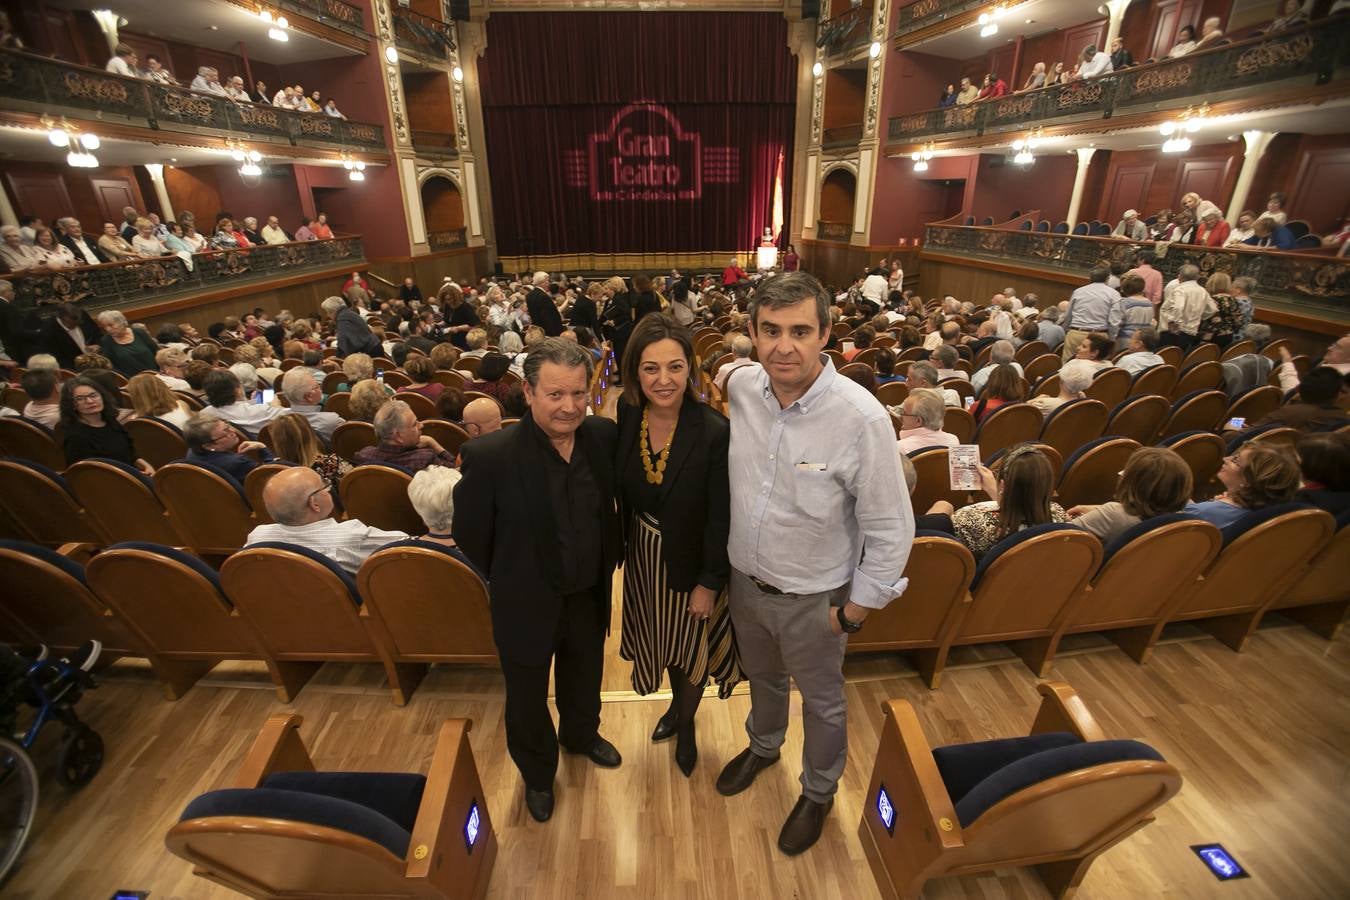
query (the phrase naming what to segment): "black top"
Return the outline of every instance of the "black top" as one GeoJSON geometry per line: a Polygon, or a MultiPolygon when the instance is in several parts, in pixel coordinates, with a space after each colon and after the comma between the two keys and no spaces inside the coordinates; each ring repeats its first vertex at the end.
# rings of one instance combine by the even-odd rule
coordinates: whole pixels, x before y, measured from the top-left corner
{"type": "Polygon", "coordinates": [[[562,334],[563,324],[561,316],[551,295],[536,286],[527,295],[526,301],[528,313],[533,324],[542,328],[547,336],[556,337],[562,334]]]}
{"type": "MultiPolygon", "coordinates": [[[[642,463],[640,448],[636,446],[627,457],[623,470],[620,474],[620,487],[626,508],[634,512],[645,513],[659,521],[661,504],[661,485],[649,483],[646,477],[646,471],[642,463]]],[[[656,465],[660,448],[651,448],[649,435],[649,450],[653,468],[656,465]]],[[[639,429],[638,440],[641,441],[639,429]]]]}
{"type": "Polygon", "coordinates": [[[403,301],[407,302],[416,301],[420,302],[424,299],[423,295],[418,286],[414,284],[410,287],[405,285],[400,286],[400,296],[403,301]]]}
{"type": "Polygon", "coordinates": [[[629,298],[634,308],[634,318],[639,320],[648,314],[661,313],[660,301],[654,292],[650,291],[632,293],[629,298]]]}
{"type": "MultiPolygon", "coordinates": [[[[456,326],[467,325],[471,328],[480,326],[481,322],[476,311],[471,304],[466,301],[455,307],[446,321],[446,328],[456,326]]],[[[455,332],[450,335],[450,342],[455,346],[465,351],[469,349],[466,340],[467,332],[455,332]]]]}
{"type": "Polygon", "coordinates": [[[931,514],[916,514],[915,519],[916,530],[940,531],[955,536],[954,526],[950,515],[938,513],[931,514]]]}
{"type": "Polygon", "coordinates": [[[583,296],[576,299],[571,309],[569,319],[572,327],[584,326],[590,329],[594,333],[599,335],[599,324],[595,302],[589,298],[583,296]]]}
{"type": "Polygon", "coordinates": [[[1335,491],[1321,488],[1311,489],[1304,489],[1299,492],[1295,498],[1297,502],[1313,505],[1326,511],[1334,516],[1338,516],[1350,508],[1350,491],[1335,491]]]}
{"type": "Polygon", "coordinates": [[[81,422],[64,426],[63,448],[68,465],[91,458],[107,458],[135,466],[136,456],[130,434],[118,423],[108,423],[101,427],[94,427],[81,422]]]}
{"type": "Polygon", "coordinates": [[[600,493],[579,440],[575,440],[570,460],[564,461],[541,428],[534,430],[545,459],[543,474],[552,509],[558,541],[562,553],[563,577],[558,590],[564,595],[579,593],[593,587],[600,575],[602,550],[600,493]]]}

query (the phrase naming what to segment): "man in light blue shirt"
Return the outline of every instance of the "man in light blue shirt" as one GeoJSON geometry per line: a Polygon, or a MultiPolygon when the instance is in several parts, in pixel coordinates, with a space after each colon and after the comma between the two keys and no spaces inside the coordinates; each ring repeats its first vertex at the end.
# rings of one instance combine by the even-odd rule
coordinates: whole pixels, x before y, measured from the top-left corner
{"type": "Polygon", "coordinates": [[[1098,266],[1089,273],[1090,282],[1074,291],[1070,298],[1069,306],[1061,323],[1066,333],[1062,358],[1066,362],[1076,355],[1078,345],[1092,332],[1103,332],[1113,340],[1117,337],[1123,318],[1123,311],[1119,292],[1105,284],[1111,273],[1108,267],[1098,266]]]}
{"type": "Polygon", "coordinates": [[[796,682],[802,698],[804,737],[801,796],[780,832],[778,847],[789,856],[805,851],[818,839],[845,765],[847,740],[842,664],[848,634],[860,629],[870,610],[883,608],[906,589],[903,575],[914,533],[914,519],[888,413],[875,397],[837,372],[822,352],[829,335],[829,295],[812,275],[796,272],[776,275],[757,288],[750,305],[751,331],[762,367],[738,370],[727,381],[732,426],[729,461],[732,490],[728,550],[732,567],[730,607],[744,670],[751,683],[752,709],[745,725],[751,745],[726,766],[717,780],[718,791],[729,796],[749,787],[759,770],[777,761],[789,719],[789,678],[796,682]]]}

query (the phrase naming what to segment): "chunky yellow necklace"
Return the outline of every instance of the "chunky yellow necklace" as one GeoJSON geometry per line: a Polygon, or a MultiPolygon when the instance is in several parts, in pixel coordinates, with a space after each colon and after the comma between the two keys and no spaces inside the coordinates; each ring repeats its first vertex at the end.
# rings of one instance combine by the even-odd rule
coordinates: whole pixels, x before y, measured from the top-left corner
{"type": "Polygon", "coordinates": [[[648,483],[658,485],[662,483],[675,432],[673,426],[663,449],[659,452],[654,468],[649,448],[649,430],[648,409],[644,408],[641,422],[640,435],[640,455],[648,483]]]}

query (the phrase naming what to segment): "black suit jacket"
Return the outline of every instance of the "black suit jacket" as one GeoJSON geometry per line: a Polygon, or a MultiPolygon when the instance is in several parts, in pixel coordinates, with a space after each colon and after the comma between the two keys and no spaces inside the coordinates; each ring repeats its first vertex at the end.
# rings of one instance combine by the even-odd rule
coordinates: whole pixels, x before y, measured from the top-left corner
{"type": "Polygon", "coordinates": [[[550,295],[546,292],[538,288],[533,288],[527,296],[527,308],[532,324],[537,325],[544,329],[546,335],[552,337],[560,336],[564,329],[561,316],[550,295]]]}
{"type": "MultiPolygon", "coordinates": [[[[667,585],[674,591],[687,591],[698,585],[720,592],[730,575],[727,547],[730,526],[728,468],[729,422],[708,406],[686,397],[683,403],[660,490],[660,508],[657,514],[662,533],[662,556],[668,572],[667,585]]],[[[620,504],[626,527],[636,511],[622,500],[623,469],[639,452],[641,411],[621,400],[618,405],[618,454],[615,467],[620,484],[620,504]]]]}
{"type": "MultiPolygon", "coordinates": [[[[457,544],[480,571],[487,574],[495,641],[502,656],[527,665],[546,664],[552,652],[564,600],[558,588],[563,578],[563,565],[544,473],[545,458],[532,417],[526,414],[518,425],[466,442],[460,450],[463,477],[454,490],[455,511],[452,532],[457,544]]],[[[610,419],[589,415],[577,430],[574,453],[585,453],[602,498],[602,574],[594,592],[601,621],[609,623],[612,573],[623,557],[623,538],[615,501],[617,487],[614,469],[617,429],[610,419]]]]}
{"type": "Polygon", "coordinates": [[[661,302],[655,293],[651,291],[637,292],[631,295],[630,300],[633,304],[635,313],[634,317],[637,321],[649,314],[661,312],[661,302]]]}
{"type": "Polygon", "coordinates": [[[42,325],[39,341],[42,351],[54,355],[62,368],[73,369],[76,357],[86,352],[85,345],[97,345],[101,342],[103,335],[101,330],[88,313],[81,309],[81,319],[79,327],[85,338],[84,345],[77,345],[55,315],[45,319],[42,325]]]}
{"type": "Polygon", "coordinates": [[[574,302],[570,314],[570,323],[573,327],[584,326],[590,329],[597,337],[600,335],[599,324],[595,302],[587,297],[578,297],[574,302]]]}
{"type": "Polygon", "coordinates": [[[86,234],[82,234],[79,241],[68,235],[63,234],[60,238],[60,243],[67,247],[75,255],[76,263],[80,265],[87,264],[84,255],[78,248],[77,244],[81,242],[91,251],[99,261],[105,263],[109,261],[107,257],[97,245],[96,241],[86,234]]]}

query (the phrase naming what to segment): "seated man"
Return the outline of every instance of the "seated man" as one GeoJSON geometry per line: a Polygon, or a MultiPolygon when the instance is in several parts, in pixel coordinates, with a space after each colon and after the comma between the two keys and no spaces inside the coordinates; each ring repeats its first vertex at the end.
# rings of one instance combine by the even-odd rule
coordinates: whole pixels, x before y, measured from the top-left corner
{"type": "Polygon", "coordinates": [[[408,539],[409,535],[400,531],[387,531],[371,527],[356,519],[339,522],[333,518],[334,506],[332,492],[322,476],[309,467],[296,466],[279,472],[268,481],[263,492],[264,505],[275,524],[258,525],[247,536],[245,546],[272,541],[299,545],[326,556],[348,572],[355,574],[367,557],[387,544],[408,539]]]}
{"type": "Polygon", "coordinates": [[[958,358],[957,348],[949,344],[943,344],[933,351],[931,358],[937,365],[937,374],[939,379],[954,378],[969,381],[970,377],[965,371],[955,368],[958,358]]]}
{"type": "Polygon", "coordinates": [[[941,394],[936,389],[924,389],[911,392],[899,407],[890,407],[892,413],[899,416],[901,423],[901,430],[898,435],[898,449],[901,455],[933,447],[952,447],[961,443],[956,435],[943,431],[945,407],[941,394]]]}
{"type": "Polygon", "coordinates": [[[1017,371],[1018,375],[1024,375],[1021,364],[1015,361],[1015,348],[1011,341],[1005,340],[998,340],[992,346],[989,363],[971,376],[970,380],[976,395],[982,390],[989,377],[998,365],[1009,364],[1017,371]]]}
{"type": "Polygon", "coordinates": [[[938,372],[932,363],[920,361],[912,364],[908,372],[907,381],[911,394],[918,390],[928,388],[939,389],[943,398],[945,406],[963,406],[960,395],[957,391],[947,388],[938,388],[939,377],[938,372]]]}
{"type": "Polygon", "coordinates": [[[251,402],[245,398],[243,387],[238,377],[229,370],[216,369],[207,374],[203,381],[203,388],[209,406],[204,410],[243,430],[250,437],[255,437],[264,425],[281,415],[288,414],[289,410],[281,406],[251,402]]]}
{"type": "Polygon", "coordinates": [[[242,485],[249,472],[263,462],[274,462],[275,458],[262,442],[241,440],[240,433],[227,422],[214,415],[203,410],[191,416],[184,427],[183,432],[188,449],[186,460],[195,465],[219,470],[233,477],[242,485]],[[259,451],[261,460],[245,455],[248,451],[259,451]]]}
{"type": "Polygon", "coordinates": [[[46,370],[30,370],[21,377],[21,386],[29,398],[29,402],[25,404],[22,415],[41,424],[48,429],[54,429],[60,417],[60,393],[58,380],[55,372],[46,370]]]}
{"type": "MultiPolygon", "coordinates": [[[[949,501],[941,500],[934,503],[926,513],[915,513],[915,531],[941,531],[956,537],[952,517],[955,508],[949,501]]],[[[901,466],[910,495],[912,496],[917,487],[917,471],[912,461],[906,456],[901,454],[901,466]]]]}
{"type": "Polygon", "coordinates": [[[1113,230],[1113,235],[1136,241],[1146,241],[1148,236],[1147,226],[1139,217],[1138,212],[1132,208],[1124,212],[1122,218],[1113,230]]]}
{"type": "Polygon", "coordinates": [[[330,445],[333,433],[344,420],[337,413],[322,411],[321,404],[323,399],[322,386],[309,368],[295,367],[286,372],[281,378],[281,390],[290,402],[288,409],[290,413],[304,416],[324,445],[330,445]]]}
{"type": "Polygon", "coordinates": [[[375,414],[373,424],[379,442],[378,446],[362,448],[355,454],[354,461],[357,465],[379,464],[397,466],[414,473],[433,465],[455,467],[455,458],[430,436],[421,434],[421,424],[408,404],[400,400],[392,400],[383,404],[375,414]]]}
{"type": "Polygon", "coordinates": [[[1128,352],[1116,362],[1116,366],[1125,370],[1132,376],[1136,375],[1146,369],[1167,362],[1156,353],[1159,343],[1157,330],[1152,327],[1143,327],[1134,332],[1130,337],[1126,347],[1128,352]]]}
{"type": "Polygon", "coordinates": [[[461,422],[471,439],[500,430],[502,426],[502,416],[500,404],[491,398],[480,397],[473,400],[463,408],[461,422]]]}
{"type": "Polygon", "coordinates": [[[738,333],[731,341],[730,348],[734,358],[721,366],[716,375],[714,382],[720,390],[725,390],[726,383],[730,374],[737,369],[746,366],[758,366],[759,363],[751,359],[753,344],[748,336],[738,333]]]}
{"type": "Polygon", "coordinates": [[[1309,432],[1336,430],[1350,423],[1350,419],[1345,410],[1350,394],[1350,375],[1345,375],[1330,366],[1323,365],[1313,369],[1300,382],[1296,399],[1278,408],[1257,422],[1247,424],[1251,427],[1277,424],[1309,432]]]}

